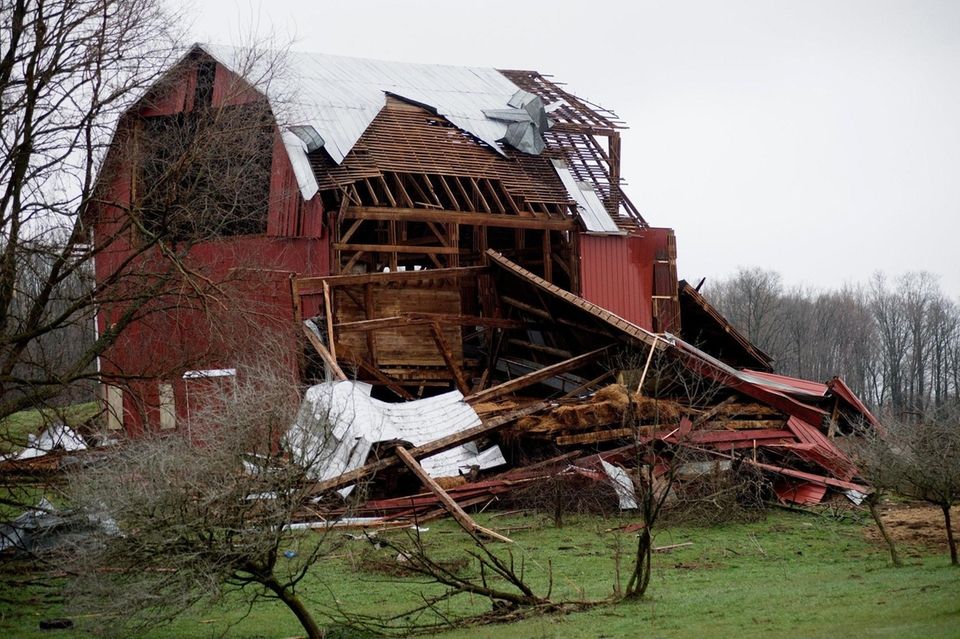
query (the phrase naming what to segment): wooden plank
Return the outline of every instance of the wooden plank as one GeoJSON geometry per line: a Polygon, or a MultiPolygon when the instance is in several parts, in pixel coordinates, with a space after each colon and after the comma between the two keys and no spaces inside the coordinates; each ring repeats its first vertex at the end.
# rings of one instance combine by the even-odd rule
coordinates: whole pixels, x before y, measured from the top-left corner
{"type": "Polygon", "coordinates": [[[546,229],[560,231],[572,230],[577,226],[573,219],[565,220],[531,218],[516,215],[460,211],[442,211],[434,209],[367,207],[349,207],[344,215],[346,219],[393,220],[402,220],[420,222],[455,223],[473,226],[530,229],[546,229]]]}
{"type": "Polygon", "coordinates": [[[425,269],[417,271],[404,271],[341,275],[321,277],[298,278],[298,289],[301,295],[305,295],[322,291],[322,286],[325,282],[331,287],[361,285],[369,283],[379,284],[398,283],[419,280],[446,279],[458,279],[475,277],[483,273],[489,272],[489,268],[484,266],[464,267],[440,269],[425,269]]]}
{"type": "Polygon", "coordinates": [[[324,282],[323,289],[324,303],[328,338],[327,342],[330,353],[335,361],[337,356],[336,352],[334,331],[333,324],[332,299],[329,285],[324,282]]]}
{"type": "Polygon", "coordinates": [[[457,247],[418,246],[412,245],[390,244],[358,244],[334,243],[334,249],[342,251],[360,251],[382,253],[389,253],[435,255],[441,254],[444,255],[457,254],[462,250],[457,247]]]}
{"type": "Polygon", "coordinates": [[[387,376],[374,365],[366,360],[346,346],[341,344],[340,348],[345,359],[354,363],[357,367],[366,372],[401,398],[407,400],[415,399],[413,395],[400,386],[396,381],[387,376]]]}
{"type": "Polygon", "coordinates": [[[505,395],[527,387],[559,374],[570,371],[593,361],[611,347],[607,346],[543,368],[472,395],[466,398],[467,402],[472,404],[491,401],[505,395]]]}
{"type": "Polygon", "coordinates": [[[555,440],[557,445],[565,446],[567,445],[588,444],[632,437],[635,433],[634,429],[628,428],[615,429],[591,432],[574,435],[558,436],[555,440]]]}
{"type": "Polygon", "coordinates": [[[346,380],[347,377],[338,364],[336,360],[328,350],[317,335],[306,325],[302,325],[308,340],[321,357],[326,364],[330,369],[334,377],[338,380],[346,380]]]}
{"type": "Polygon", "coordinates": [[[444,337],[442,329],[438,322],[432,322],[430,326],[433,337],[438,349],[442,356],[447,367],[453,376],[456,386],[464,396],[470,392],[469,386],[444,337]]]}
{"type": "Polygon", "coordinates": [[[407,325],[428,324],[438,321],[447,324],[456,324],[464,326],[485,326],[497,328],[518,328],[524,325],[522,321],[509,319],[466,315],[457,315],[438,313],[407,313],[405,314],[368,320],[338,323],[333,327],[340,333],[373,331],[388,328],[394,328],[407,325]]]}
{"type": "MultiPolygon", "coordinates": [[[[548,408],[547,402],[537,402],[483,422],[479,425],[411,449],[407,451],[416,459],[421,459],[453,448],[478,438],[495,432],[520,418],[548,408]]],[[[356,470],[345,473],[338,477],[315,483],[310,488],[310,492],[314,495],[337,489],[353,484],[362,479],[400,463],[399,458],[394,454],[379,460],[368,464],[356,470]]]]}
{"type": "Polygon", "coordinates": [[[431,477],[426,472],[413,456],[402,446],[398,446],[394,452],[399,458],[438,499],[443,506],[460,525],[466,531],[473,534],[480,534],[503,542],[512,543],[512,540],[500,534],[485,528],[476,523],[438,483],[431,477]]]}

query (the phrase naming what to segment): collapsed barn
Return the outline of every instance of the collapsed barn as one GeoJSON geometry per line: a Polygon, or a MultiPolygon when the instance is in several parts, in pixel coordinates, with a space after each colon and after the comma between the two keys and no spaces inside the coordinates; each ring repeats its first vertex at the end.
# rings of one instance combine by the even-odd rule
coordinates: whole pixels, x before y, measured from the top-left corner
{"type": "MultiPolygon", "coordinates": [[[[651,227],[624,192],[620,166],[622,124],[613,113],[569,93],[563,86],[538,72],[392,63],[292,52],[289,63],[297,90],[289,124],[267,123],[271,143],[245,147],[261,197],[231,218],[219,220],[216,237],[192,244],[187,258],[198,273],[233,272],[234,293],[269,321],[302,327],[304,350],[293,364],[311,389],[285,443],[289,448],[325,446],[323,467],[309,469],[318,496],[376,476],[365,512],[381,522],[448,512],[488,501],[521,482],[571,472],[615,482],[630,465],[659,462],[637,454],[649,441],[698,450],[722,463],[749,464],[769,476],[783,501],[812,505],[831,492],[866,493],[839,441],[877,420],[839,378],[823,384],[777,376],[770,359],[727,322],[690,284],[678,280],[676,239],[672,229],[651,227]],[[306,435],[309,421],[323,418],[336,435],[316,442],[306,435]]],[[[237,374],[233,353],[209,329],[224,323],[226,311],[172,306],[124,333],[100,364],[110,427],[127,431],[174,430],[189,421],[199,399],[237,374]]],[[[197,45],[123,119],[114,144],[114,156],[135,141],[146,153],[102,186],[109,196],[93,217],[94,241],[112,238],[97,263],[97,278],[109,278],[122,268],[136,237],[118,240],[110,233],[130,214],[142,215],[140,229],[159,224],[172,200],[134,201],[157,177],[150,141],[179,123],[215,110],[267,107],[270,113],[281,112],[275,93],[248,85],[239,50],[197,45]]],[[[125,309],[118,303],[99,310],[97,330],[106,331],[125,309]]]]}

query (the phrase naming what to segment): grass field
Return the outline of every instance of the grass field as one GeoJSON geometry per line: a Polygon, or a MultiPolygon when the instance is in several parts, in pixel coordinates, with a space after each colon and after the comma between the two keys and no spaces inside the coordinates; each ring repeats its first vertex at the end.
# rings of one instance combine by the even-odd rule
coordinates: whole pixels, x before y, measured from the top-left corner
{"type": "MultiPolygon", "coordinates": [[[[776,511],[762,521],[709,528],[669,528],[657,533],[657,546],[693,541],[692,546],[654,555],[654,575],[646,600],[636,603],[604,604],[583,612],[533,618],[512,624],[453,629],[435,636],[446,638],[564,637],[656,637],[703,639],[707,637],[898,637],[960,637],[960,570],[951,567],[945,554],[922,546],[904,548],[908,565],[900,570],[889,567],[886,552],[865,538],[865,524],[776,511]]],[[[552,527],[537,515],[490,518],[483,514],[477,519],[514,537],[514,552],[525,557],[529,581],[544,587],[552,565],[555,599],[604,599],[612,593],[617,543],[623,547],[625,571],[633,535],[606,531],[621,522],[582,515],[560,530],[552,527]]],[[[370,569],[371,560],[389,564],[394,558],[363,540],[347,542],[332,558],[319,564],[302,590],[314,611],[324,611],[334,596],[344,610],[396,614],[418,603],[421,593],[438,593],[438,587],[370,569]]],[[[228,598],[213,606],[189,612],[174,624],[152,631],[150,638],[199,637],[286,638],[303,634],[294,619],[284,608],[272,602],[260,604],[246,617],[238,599],[228,598]]],[[[55,593],[30,586],[5,593],[0,609],[0,637],[86,636],[81,630],[39,631],[38,620],[62,614],[55,593]]],[[[432,522],[423,537],[438,557],[459,557],[470,545],[450,521],[432,522]]],[[[450,612],[485,610],[486,600],[464,601],[450,608],[450,612]]],[[[338,631],[330,636],[356,636],[338,631]]]]}

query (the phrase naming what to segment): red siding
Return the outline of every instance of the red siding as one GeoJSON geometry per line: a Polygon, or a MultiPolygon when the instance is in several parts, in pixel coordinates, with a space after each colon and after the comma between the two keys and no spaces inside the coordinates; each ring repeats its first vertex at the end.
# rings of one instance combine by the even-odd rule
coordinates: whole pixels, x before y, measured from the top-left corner
{"type": "MultiPolygon", "coordinates": [[[[581,296],[648,330],[663,330],[653,325],[653,296],[655,292],[655,273],[662,281],[665,269],[656,270],[658,257],[669,255],[669,246],[674,231],[664,228],[650,228],[628,236],[610,236],[580,235],[581,261],[581,296]]],[[[674,275],[671,288],[676,291],[677,282],[674,275]]]]}
{"type": "MultiPolygon", "coordinates": [[[[189,293],[181,298],[175,290],[153,301],[148,313],[133,323],[100,359],[104,381],[120,384],[124,389],[125,429],[133,434],[159,424],[159,382],[173,383],[178,418],[182,419],[189,406],[183,371],[236,367],[235,353],[252,343],[263,345],[263,337],[275,328],[279,336],[293,335],[295,328],[291,276],[329,275],[329,246],[323,223],[323,210],[319,196],[304,202],[278,133],[272,154],[271,176],[266,235],[226,237],[193,245],[183,260],[189,269],[217,286],[210,298],[201,300],[189,293]]],[[[122,207],[105,206],[96,213],[94,239],[102,251],[95,262],[97,282],[102,282],[123,265],[132,248],[132,236],[115,236],[124,216],[122,207]]],[[[196,66],[189,62],[180,82],[167,87],[168,94],[156,96],[147,115],[170,114],[191,108],[196,80],[196,66]]],[[[243,89],[230,98],[231,75],[218,68],[214,84],[214,103],[236,104],[256,97],[243,89]]],[[[129,202],[134,167],[124,166],[113,174],[106,201],[129,202]]],[[[170,267],[155,251],[149,251],[124,268],[132,272],[163,273],[170,267]]],[[[96,320],[101,334],[124,313],[123,304],[115,303],[101,306],[96,320]]]]}

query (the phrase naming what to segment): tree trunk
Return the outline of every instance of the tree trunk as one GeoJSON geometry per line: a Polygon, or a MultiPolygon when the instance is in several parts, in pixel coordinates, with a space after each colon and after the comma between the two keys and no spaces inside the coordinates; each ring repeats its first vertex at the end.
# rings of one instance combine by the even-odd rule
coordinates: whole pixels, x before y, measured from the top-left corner
{"type": "Polygon", "coordinates": [[[325,635],[297,595],[293,593],[290,589],[281,585],[272,575],[262,583],[276,595],[295,615],[307,633],[308,639],[322,639],[325,635]]]}
{"type": "Polygon", "coordinates": [[[881,535],[887,545],[894,567],[902,567],[903,563],[899,557],[894,540],[890,536],[877,508],[877,503],[879,499],[878,493],[875,492],[867,497],[867,505],[881,535]]]}
{"type": "Polygon", "coordinates": [[[948,545],[949,547],[952,565],[960,565],[960,560],[958,560],[958,553],[956,540],[955,540],[952,527],[950,510],[952,505],[948,503],[941,506],[943,512],[947,534],[948,545]]]}
{"type": "Polygon", "coordinates": [[[636,600],[643,597],[649,584],[651,574],[652,540],[648,526],[643,528],[638,538],[637,552],[633,571],[627,585],[624,598],[636,600]]]}

